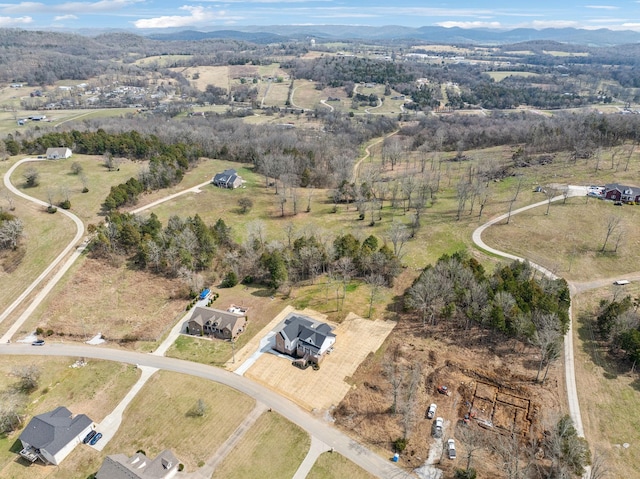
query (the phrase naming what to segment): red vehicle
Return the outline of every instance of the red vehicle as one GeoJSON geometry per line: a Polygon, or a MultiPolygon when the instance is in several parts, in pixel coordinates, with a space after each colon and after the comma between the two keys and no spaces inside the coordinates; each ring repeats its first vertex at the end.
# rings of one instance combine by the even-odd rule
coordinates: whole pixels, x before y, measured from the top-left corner
{"type": "Polygon", "coordinates": [[[439,386],[437,389],[437,391],[441,394],[446,395],[450,394],[448,392],[448,387],[446,386],[439,386]]]}

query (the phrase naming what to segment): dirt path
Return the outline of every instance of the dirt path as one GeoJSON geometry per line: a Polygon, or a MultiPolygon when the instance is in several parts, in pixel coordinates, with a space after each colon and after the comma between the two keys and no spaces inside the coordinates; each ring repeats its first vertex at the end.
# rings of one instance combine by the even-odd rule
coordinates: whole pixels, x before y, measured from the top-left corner
{"type": "MultiPolygon", "coordinates": [[[[83,236],[85,230],[83,222],[74,214],[63,209],[58,209],[58,211],[72,220],[76,226],[76,234],[69,244],[62,251],[45,269],[0,316],[1,324],[42,282],[63,260],[80,240],[83,236]]],[[[7,342],[17,330],[27,319],[64,274],[71,266],[84,250],[87,244],[86,240],[72,255],[49,283],[41,289],[37,297],[15,322],[6,334],[0,338],[0,342],[7,342]]],[[[24,163],[29,162],[48,161],[45,159],[25,158],[15,163],[5,174],[3,179],[5,187],[14,194],[45,208],[50,204],[30,196],[17,189],[11,182],[11,176],[17,167],[24,163]]]]}
{"type": "Polygon", "coordinates": [[[371,148],[379,144],[388,138],[398,133],[399,130],[395,130],[382,138],[380,138],[367,146],[365,149],[365,155],[360,158],[354,165],[353,170],[352,182],[355,183],[357,179],[360,166],[363,161],[370,157],[371,152],[370,151],[371,148]]]}

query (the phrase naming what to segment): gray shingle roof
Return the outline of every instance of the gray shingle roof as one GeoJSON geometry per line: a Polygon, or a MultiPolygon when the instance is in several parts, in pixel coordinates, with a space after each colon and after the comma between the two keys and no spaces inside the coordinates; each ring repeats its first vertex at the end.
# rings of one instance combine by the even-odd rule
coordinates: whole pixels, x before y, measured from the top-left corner
{"type": "Polygon", "coordinates": [[[55,455],[94,422],[89,417],[81,413],[73,418],[72,413],[65,407],[61,406],[52,411],[35,416],[29,423],[19,437],[21,441],[39,449],[47,451],[50,455],[55,455]]]}
{"type": "Polygon", "coordinates": [[[178,466],[178,461],[174,454],[169,450],[163,450],[155,459],[151,460],[145,455],[141,453],[137,453],[130,458],[123,454],[119,454],[111,455],[106,457],[96,476],[96,479],[162,479],[174,469],[178,466]]]}
{"type": "Polygon", "coordinates": [[[336,337],[332,332],[332,328],[328,324],[319,322],[307,317],[291,314],[285,320],[285,325],[281,331],[286,340],[293,341],[296,339],[316,348],[320,349],[327,337],[336,337]]]}
{"type": "Polygon", "coordinates": [[[228,169],[215,175],[213,180],[215,184],[231,184],[238,178],[237,171],[233,169],[228,169]]]}

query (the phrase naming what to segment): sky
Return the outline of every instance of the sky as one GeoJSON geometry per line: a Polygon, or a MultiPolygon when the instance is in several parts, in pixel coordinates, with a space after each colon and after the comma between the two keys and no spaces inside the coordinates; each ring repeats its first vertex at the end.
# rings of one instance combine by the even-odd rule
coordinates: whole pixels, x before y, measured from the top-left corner
{"type": "Polygon", "coordinates": [[[533,1],[511,0],[463,0],[451,1],[405,0],[217,0],[110,0],[82,1],[48,0],[5,3],[0,0],[0,27],[44,30],[58,28],[73,30],[114,28],[127,29],[143,33],[165,28],[194,29],[202,31],[256,25],[314,25],[325,24],[382,26],[387,25],[399,25],[412,27],[429,26],[505,29],[522,28],[557,28],[570,27],[590,29],[603,28],[640,31],[640,0],[612,0],[600,3],[580,2],[569,0],[543,0],[533,1]]]}

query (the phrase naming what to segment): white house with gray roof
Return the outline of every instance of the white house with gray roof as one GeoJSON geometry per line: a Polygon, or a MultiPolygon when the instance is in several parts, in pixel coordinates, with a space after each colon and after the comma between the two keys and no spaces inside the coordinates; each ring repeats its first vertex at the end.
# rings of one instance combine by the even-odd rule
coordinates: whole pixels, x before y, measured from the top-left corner
{"type": "Polygon", "coordinates": [[[61,148],[47,148],[46,155],[47,159],[64,159],[68,158],[72,156],[72,150],[69,148],[63,147],[61,148]]]}
{"type": "Polygon", "coordinates": [[[124,454],[119,454],[111,455],[106,457],[96,475],[96,479],[169,479],[175,476],[178,470],[178,461],[173,453],[169,450],[163,450],[155,459],[151,460],[143,452],[138,452],[130,458],[124,454]]]}
{"type": "Polygon", "coordinates": [[[336,337],[331,326],[327,324],[297,313],[291,313],[285,319],[280,329],[276,332],[274,349],[282,353],[298,358],[303,358],[311,362],[318,364],[321,362],[327,352],[329,352],[335,343],[336,337]]]}
{"type": "Polygon", "coordinates": [[[52,411],[33,417],[19,437],[23,447],[20,455],[31,462],[35,462],[39,459],[46,463],[57,465],[80,443],[92,428],[93,422],[89,417],[83,414],[74,415],[65,407],[61,406],[52,411]]]}

